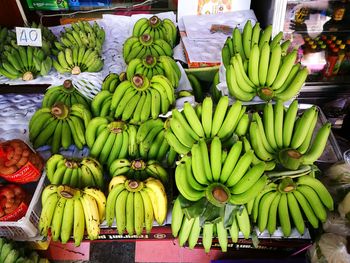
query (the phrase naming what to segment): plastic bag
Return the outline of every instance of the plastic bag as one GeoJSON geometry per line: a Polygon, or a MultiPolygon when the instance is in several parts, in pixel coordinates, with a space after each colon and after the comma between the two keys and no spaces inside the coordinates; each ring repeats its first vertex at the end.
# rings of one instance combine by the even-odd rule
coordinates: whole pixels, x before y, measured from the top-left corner
{"type": "Polygon", "coordinates": [[[350,226],[349,222],[346,218],[342,217],[337,213],[335,212],[331,212],[333,213],[329,213],[327,218],[326,222],[323,223],[323,229],[325,232],[332,233],[339,235],[346,236],[350,236],[350,226]]]}
{"type": "Polygon", "coordinates": [[[8,140],[10,141],[1,142],[0,147],[0,176],[6,180],[10,182],[20,183],[22,184],[37,181],[40,177],[42,171],[44,167],[44,162],[40,155],[36,153],[23,141],[18,139],[8,140]]]}
{"type": "Polygon", "coordinates": [[[13,184],[8,184],[6,185],[0,185],[0,221],[16,221],[23,217],[26,213],[28,209],[29,199],[27,194],[20,186],[13,184]]]}
{"type": "Polygon", "coordinates": [[[320,240],[313,244],[308,250],[308,254],[312,263],[346,263],[350,262],[350,254],[347,253],[347,247],[346,249],[347,242],[345,238],[336,234],[330,233],[326,233],[321,236],[320,240]]]}

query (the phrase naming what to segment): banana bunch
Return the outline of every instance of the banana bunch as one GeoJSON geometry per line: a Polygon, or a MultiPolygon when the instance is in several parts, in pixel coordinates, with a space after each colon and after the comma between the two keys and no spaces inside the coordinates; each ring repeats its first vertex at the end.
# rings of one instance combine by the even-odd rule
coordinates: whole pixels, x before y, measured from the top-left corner
{"type": "Polygon", "coordinates": [[[168,183],[169,177],[167,170],[163,168],[161,164],[155,160],[151,160],[145,161],[141,159],[130,160],[125,158],[123,159],[117,159],[112,162],[109,167],[109,173],[110,177],[115,177],[120,175],[124,175],[128,177],[132,177],[134,179],[139,180],[143,180],[149,177],[153,177],[159,180],[164,184],[168,183]]]}
{"type": "Polygon", "coordinates": [[[174,47],[176,43],[177,33],[177,29],[173,22],[169,19],[167,18],[163,19],[163,20],[158,17],[155,15],[149,18],[142,18],[137,21],[134,26],[132,36],[138,37],[145,34],[149,34],[152,38],[165,40],[166,42],[170,43],[171,46],[174,47]]]}
{"type": "Polygon", "coordinates": [[[251,230],[250,219],[246,207],[243,205],[237,212],[232,214],[232,222],[227,231],[227,227],[224,224],[223,219],[220,221],[215,223],[211,222],[206,222],[201,226],[200,217],[187,218],[182,209],[179,199],[178,197],[175,201],[172,212],[172,216],[171,227],[173,236],[178,238],[180,246],[184,246],[187,240],[190,249],[193,249],[197,243],[200,235],[202,238],[202,243],[206,253],[209,253],[212,243],[213,238],[217,238],[222,251],[223,252],[227,252],[228,239],[230,235],[233,243],[237,243],[240,231],[246,240],[249,238],[251,230]]]}
{"type": "Polygon", "coordinates": [[[177,157],[177,153],[170,146],[164,136],[165,132],[165,124],[162,119],[158,118],[156,119],[151,119],[144,122],[140,125],[137,131],[136,140],[137,145],[138,143],[138,154],[142,159],[149,160],[156,160],[161,163],[166,158],[167,165],[172,166],[175,162],[177,157]]]}
{"type": "Polygon", "coordinates": [[[15,42],[17,41],[12,40],[10,45],[5,45],[4,50],[1,55],[0,68],[0,74],[10,79],[14,79],[21,78],[25,81],[33,80],[37,75],[45,76],[50,72],[53,62],[50,56],[46,55],[42,48],[40,48],[29,46],[18,46],[15,42]]]}
{"type": "Polygon", "coordinates": [[[172,115],[168,122],[168,127],[165,133],[165,136],[170,146],[179,154],[185,154],[190,151],[195,142],[202,138],[209,139],[213,138],[217,135],[223,142],[223,144],[230,144],[232,137],[234,133],[240,136],[245,135],[248,129],[250,121],[247,113],[245,113],[246,107],[242,106],[241,102],[237,101],[229,107],[229,100],[227,96],[220,97],[220,99],[215,109],[211,97],[206,97],[203,102],[200,108],[200,114],[193,108],[189,102],[184,103],[183,111],[181,113],[176,109],[172,110],[172,115]]]}
{"type": "Polygon", "coordinates": [[[97,72],[102,70],[104,63],[102,59],[97,51],[90,48],[87,49],[83,46],[72,46],[74,47],[64,49],[58,52],[57,59],[53,59],[53,66],[58,72],[62,74],[66,73],[70,73],[74,75],[78,75],[82,72],[97,72]]]}
{"type": "Polygon", "coordinates": [[[71,80],[65,80],[62,85],[57,86],[49,88],[45,93],[43,99],[42,103],[42,107],[52,107],[55,103],[60,102],[61,102],[70,107],[75,104],[81,104],[85,106],[88,110],[90,107],[90,100],[85,97],[74,87],[71,80]]]}
{"type": "Polygon", "coordinates": [[[114,160],[119,159],[126,158],[130,156],[136,156],[137,152],[137,148],[136,139],[137,130],[136,126],[126,123],[122,121],[111,121],[110,118],[102,117],[95,117],[89,122],[87,126],[85,135],[87,144],[90,150],[90,155],[95,158],[99,160],[101,164],[106,164],[109,168],[114,160]]]}
{"type": "Polygon", "coordinates": [[[61,32],[60,38],[60,42],[54,42],[55,46],[59,51],[63,51],[67,48],[79,47],[83,47],[87,49],[91,49],[95,51],[99,54],[102,52],[102,47],[105,40],[105,32],[103,28],[99,26],[96,20],[92,25],[86,21],[79,21],[76,23],[72,23],[70,27],[64,27],[64,32],[61,32]]]}
{"type": "Polygon", "coordinates": [[[130,121],[130,123],[138,123],[143,122],[151,118],[156,119],[161,114],[166,114],[171,106],[174,104],[175,100],[174,88],[170,81],[164,76],[160,75],[156,75],[149,79],[147,77],[140,75],[134,75],[131,81],[127,80],[120,83],[113,94],[110,107],[111,114],[117,119],[121,119],[124,121],[130,121]]]}
{"type": "Polygon", "coordinates": [[[180,78],[181,78],[181,73],[178,66],[173,58],[166,56],[161,56],[157,57],[157,56],[148,55],[142,58],[135,58],[130,61],[127,67],[126,72],[127,80],[131,81],[133,77],[138,74],[145,76],[149,79],[156,75],[162,75],[169,79],[175,89],[178,87],[180,78]]]}
{"type": "Polygon", "coordinates": [[[146,233],[150,233],[154,220],[160,225],[164,224],[167,214],[167,197],[164,187],[160,181],[153,178],[149,178],[144,181],[132,180],[134,179],[129,180],[124,176],[117,176],[112,179],[109,186],[110,191],[107,198],[106,211],[106,220],[108,226],[112,226],[115,218],[117,230],[120,235],[126,230],[129,235],[141,235],[145,226],[146,233]]]}
{"type": "Polygon", "coordinates": [[[232,38],[227,39],[222,51],[222,59],[226,69],[226,76],[227,84],[230,94],[237,99],[244,101],[250,101],[257,95],[262,99],[268,101],[272,99],[278,99],[286,101],[297,95],[304,83],[308,75],[308,71],[306,67],[302,68],[300,63],[295,64],[297,57],[297,51],[287,52],[290,44],[289,40],[279,44],[283,36],[283,32],[281,32],[271,39],[272,28],[271,24],[262,31],[258,22],[252,27],[250,20],[245,25],[242,35],[237,27],[234,29],[232,38]]]}
{"type": "Polygon", "coordinates": [[[100,223],[105,219],[106,202],[106,198],[102,191],[96,189],[87,187],[81,190],[62,185],[48,185],[43,191],[41,196],[42,210],[39,222],[39,234],[47,238],[48,234],[48,230],[51,229],[51,236],[53,241],[57,241],[60,240],[63,244],[67,243],[71,236],[72,235],[74,239],[75,246],[79,246],[84,237],[85,228],[90,240],[96,240],[100,232],[100,223]]]}
{"type": "Polygon", "coordinates": [[[252,166],[253,152],[249,151],[241,155],[243,146],[241,141],[237,141],[231,148],[229,152],[223,150],[221,141],[219,137],[215,136],[208,147],[204,139],[201,139],[191,147],[191,156],[185,154],[178,163],[175,172],[175,182],[178,189],[182,196],[187,200],[195,202],[205,197],[209,202],[218,207],[224,206],[228,202],[237,205],[246,204],[258,194],[263,189],[267,182],[267,177],[264,173],[265,167],[264,161],[252,166]]]}
{"type": "Polygon", "coordinates": [[[59,102],[50,107],[45,107],[41,108],[34,113],[29,123],[29,138],[35,149],[45,145],[51,145],[51,153],[57,153],[61,146],[66,150],[70,145],[75,144],[78,149],[82,149],[86,143],[85,136],[85,130],[91,119],[91,113],[86,107],[81,104],[75,104],[69,107],[59,102]]]}
{"type": "Polygon", "coordinates": [[[162,39],[157,39],[153,37],[149,34],[143,34],[137,37],[133,36],[129,37],[125,42],[123,46],[123,57],[127,65],[132,59],[137,58],[143,58],[148,55],[151,55],[155,57],[163,56],[167,56],[172,57],[173,53],[172,46],[166,41],[162,39]]]}
{"type": "Polygon", "coordinates": [[[257,158],[266,162],[277,162],[287,169],[294,170],[298,169],[301,164],[312,164],[321,156],[325,148],[332,126],[328,123],[324,124],[317,132],[315,138],[312,140],[318,117],[318,109],[314,106],[306,110],[299,116],[297,115],[298,109],[298,103],[295,99],[286,111],[282,102],[278,100],[274,106],[270,103],[265,104],[262,119],[258,113],[253,113],[253,119],[249,128],[249,136],[251,145],[257,158]]]}
{"type": "Polygon", "coordinates": [[[282,179],[279,184],[271,183],[264,188],[254,200],[252,208],[252,213],[253,221],[258,223],[259,231],[263,232],[266,228],[271,235],[275,232],[277,224],[277,217],[284,236],[288,237],[291,233],[292,220],[298,232],[303,236],[305,228],[303,213],[307,220],[314,228],[318,228],[318,221],[325,222],[327,217],[327,210],[333,211],[333,199],[324,185],[318,180],[311,175],[307,174],[297,178],[295,183],[289,176],[282,179]]]}
{"type": "Polygon", "coordinates": [[[98,161],[91,157],[85,157],[79,160],[75,159],[66,158],[60,154],[54,154],[47,160],[45,168],[47,177],[52,185],[67,185],[71,187],[83,188],[86,187],[95,187],[99,189],[103,190],[104,186],[103,168],[98,161]]]}
{"type": "Polygon", "coordinates": [[[101,90],[106,90],[110,92],[110,93],[114,93],[116,88],[121,82],[125,80],[126,74],[127,73],[123,72],[119,74],[119,75],[115,73],[111,73],[107,75],[103,81],[101,90]]]}
{"type": "Polygon", "coordinates": [[[39,254],[35,251],[33,251],[27,248],[28,247],[23,247],[23,242],[14,242],[11,240],[7,240],[4,238],[0,238],[0,262],[13,263],[21,263],[25,262],[42,263],[49,263],[49,261],[48,260],[44,258],[40,258],[39,254]]]}

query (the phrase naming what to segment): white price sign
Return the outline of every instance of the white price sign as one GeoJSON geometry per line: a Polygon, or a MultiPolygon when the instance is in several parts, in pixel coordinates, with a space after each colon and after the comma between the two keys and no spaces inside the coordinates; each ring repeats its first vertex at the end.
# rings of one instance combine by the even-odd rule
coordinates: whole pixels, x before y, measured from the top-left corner
{"type": "Polygon", "coordinates": [[[20,27],[16,27],[16,31],[17,45],[22,46],[36,46],[41,47],[42,45],[42,38],[41,29],[34,28],[20,27]]]}

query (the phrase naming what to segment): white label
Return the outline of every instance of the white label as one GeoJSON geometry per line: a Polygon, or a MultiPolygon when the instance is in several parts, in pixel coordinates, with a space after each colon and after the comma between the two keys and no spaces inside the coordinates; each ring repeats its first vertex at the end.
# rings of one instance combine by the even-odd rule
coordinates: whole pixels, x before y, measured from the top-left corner
{"type": "Polygon", "coordinates": [[[16,27],[16,33],[17,41],[17,45],[22,46],[34,46],[41,47],[42,45],[42,38],[41,29],[34,28],[20,27],[16,27]]]}

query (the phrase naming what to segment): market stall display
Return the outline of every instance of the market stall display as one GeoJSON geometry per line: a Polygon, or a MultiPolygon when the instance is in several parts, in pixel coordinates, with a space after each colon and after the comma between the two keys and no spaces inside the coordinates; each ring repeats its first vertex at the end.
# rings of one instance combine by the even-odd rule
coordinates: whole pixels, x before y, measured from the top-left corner
{"type": "MultiPolygon", "coordinates": [[[[331,135],[330,124],[324,123],[316,129],[320,111],[315,105],[303,110],[296,99],[287,107],[283,104],[297,95],[306,78],[307,71],[295,63],[296,52],[288,50],[289,41],[282,42],[282,34],[271,37],[271,25],[262,30],[258,23],[247,22],[242,33],[235,27],[232,38],[228,38],[222,50],[223,65],[226,69],[226,84],[231,95],[204,93],[197,79],[193,75],[188,77],[192,90],[180,89],[184,75],[181,67],[172,57],[176,34],[175,26],[170,20],[154,17],[137,19],[119,54],[126,64],[122,72],[111,72],[102,76],[98,92],[88,97],[69,80],[47,90],[42,101],[42,107],[35,112],[29,122],[29,139],[35,149],[46,148],[50,156],[46,162],[45,176],[48,183],[41,195],[42,210],[38,224],[41,235],[66,244],[72,237],[77,247],[84,239],[97,240],[102,227],[108,227],[120,235],[150,233],[153,227],[171,223],[173,237],[178,237],[180,246],[195,247],[200,239],[206,252],[210,250],[216,237],[222,251],[227,251],[229,242],[237,243],[239,238],[250,239],[266,230],[272,238],[279,228],[283,237],[288,238],[294,229],[301,236],[305,235],[310,227],[316,228],[327,219],[327,212],[334,209],[333,199],[324,184],[318,179],[317,162],[325,150],[331,135]],[[60,152],[71,148],[87,149],[87,156],[66,156],[60,152]],[[248,104],[257,95],[262,99],[259,105],[248,104]]],[[[79,22],[65,28],[55,46],[59,50],[52,64],[59,73],[78,74],[83,71],[98,71],[103,70],[105,32],[98,23],[79,22]]],[[[219,72],[215,77],[215,83],[220,84],[219,72]]],[[[218,91],[214,84],[211,92],[218,91]]]]}

